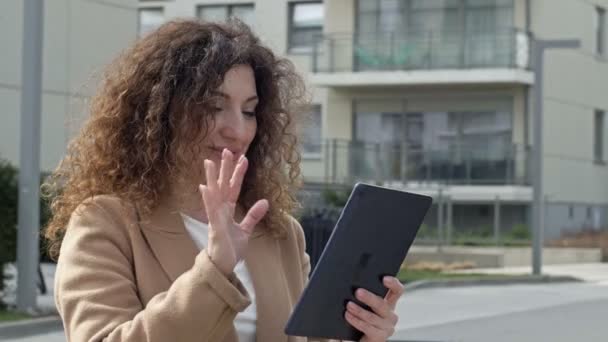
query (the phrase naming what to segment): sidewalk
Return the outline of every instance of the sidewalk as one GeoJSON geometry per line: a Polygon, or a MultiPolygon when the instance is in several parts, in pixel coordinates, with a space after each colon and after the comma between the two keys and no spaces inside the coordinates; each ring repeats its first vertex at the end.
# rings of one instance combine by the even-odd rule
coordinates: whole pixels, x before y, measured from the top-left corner
{"type": "MultiPolygon", "coordinates": [[[[580,279],[585,282],[603,285],[608,285],[608,263],[589,263],[587,264],[575,264],[547,265],[542,267],[541,271],[543,275],[556,276],[568,276],[580,279]]],[[[518,275],[522,275],[531,274],[532,270],[531,266],[522,266],[520,267],[488,268],[479,268],[464,270],[451,271],[451,273],[472,273],[495,274],[518,275]]]]}
{"type": "MultiPolygon", "coordinates": [[[[573,277],[589,283],[594,283],[608,286],[608,263],[589,263],[587,264],[577,264],[547,265],[542,267],[542,274],[545,275],[559,277],[557,276],[573,277]]],[[[56,310],[54,303],[53,293],[55,264],[42,264],[42,269],[48,290],[47,295],[38,295],[38,304],[40,313],[44,315],[55,314],[56,310]]],[[[463,270],[450,271],[454,273],[472,273],[495,274],[518,275],[530,275],[532,271],[530,266],[523,266],[519,267],[491,268],[479,268],[463,270]]],[[[9,294],[6,299],[8,303],[15,303],[15,282],[16,276],[14,267],[9,267],[8,273],[15,276],[8,282],[9,294]]]]}
{"type": "MultiPolygon", "coordinates": [[[[576,283],[504,286],[486,286],[443,288],[438,288],[421,291],[408,292],[399,303],[398,308],[402,316],[394,339],[414,340],[413,329],[427,327],[423,334],[430,341],[433,336],[429,335],[428,329],[440,331],[434,325],[483,317],[500,317],[504,314],[515,313],[519,315],[527,309],[533,317],[534,310],[581,302],[586,303],[602,298],[606,301],[604,286],[608,286],[608,263],[585,264],[549,265],[543,267],[543,274],[551,276],[566,276],[578,278],[588,284],[576,283]],[[443,307],[440,311],[436,311],[438,307],[443,307]]],[[[56,317],[54,322],[52,318],[34,319],[0,326],[0,340],[19,342],[65,342],[60,320],[56,317]]],[[[38,304],[41,310],[50,313],[56,313],[52,295],[55,264],[43,264],[42,267],[49,293],[38,297],[38,304]]],[[[531,274],[531,267],[509,267],[505,268],[477,269],[454,271],[461,272],[495,274],[531,274]]],[[[10,285],[14,288],[14,279],[10,285]]]]}
{"type": "MultiPolygon", "coordinates": [[[[36,315],[44,316],[53,315],[57,313],[54,302],[53,294],[54,292],[54,278],[56,265],[52,263],[43,263],[41,266],[42,272],[45,279],[45,283],[47,287],[47,294],[38,294],[37,301],[38,308],[36,315]]],[[[16,294],[17,271],[14,265],[11,264],[6,266],[5,271],[7,276],[6,287],[5,303],[11,305],[16,305],[16,294]]]]}

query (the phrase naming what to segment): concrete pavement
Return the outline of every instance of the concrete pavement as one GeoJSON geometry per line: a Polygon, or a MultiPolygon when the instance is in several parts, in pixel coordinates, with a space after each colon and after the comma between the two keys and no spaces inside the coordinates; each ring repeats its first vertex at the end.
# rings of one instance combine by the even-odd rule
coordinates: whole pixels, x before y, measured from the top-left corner
{"type": "MultiPolygon", "coordinates": [[[[400,300],[397,308],[400,318],[394,340],[425,341],[531,341],[608,341],[608,326],[605,322],[608,315],[608,264],[589,264],[587,265],[565,265],[547,266],[543,268],[546,274],[575,276],[587,281],[583,283],[553,283],[529,285],[483,286],[423,289],[409,292],[400,300]]],[[[25,328],[22,335],[3,336],[0,328],[0,340],[8,342],[65,342],[60,325],[50,330],[40,331],[25,328]]],[[[480,270],[485,273],[501,273],[518,274],[527,273],[527,268],[510,268],[497,270],[480,270]]],[[[46,283],[52,288],[52,275],[55,269],[49,265],[43,268],[46,277],[50,277],[46,283]]],[[[52,302],[52,296],[47,296],[42,303],[52,302]]]]}
{"type": "Polygon", "coordinates": [[[475,319],[460,320],[447,323],[399,331],[394,337],[402,340],[415,341],[456,341],[479,342],[485,341],[506,342],[516,341],[521,342],[545,341],[560,342],[580,341],[591,342],[607,341],[608,337],[608,329],[605,322],[608,311],[608,299],[560,305],[475,319]]]}
{"type": "MultiPolygon", "coordinates": [[[[399,303],[397,309],[400,319],[393,341],[460,341],[464,342],[501,341],[535,342],[540,341],[562,342],[571,341],[600,342],[606,341],[608,337],[608,326],[605,322],[608,315],[608,286],[604,285],[584,283],[565,283],[559,284],[488,286],[426,289],[406,293],[399,303]]],[[[5,339],[0,334],[0,340],[8,342],[65,342],[62,332],[59,328],[41,335],[33,335],[5,339]]]]}
{"type": "MultiPolygon", "coordinates": [[[[604,284],[608,284],[608,263],[589,263],[587,264],[573,264],[547,265],[542,267],[542,272],[544,275],[557,276],[569,276],[574,277],[589,283],[604,284]]],[[[473,269],[452,271],[452,273],[471,273],[494,274],[508,274],[512,275],[531,274],[532,270],[530,266],[523,266],[521,267],[487,268],[477,268],[473,269]]]]}
{"type": "MultiPolygon", "coordinates": [[[[56,265],[52,263],[43,263],[41,266],[42,273],[44,277],[47,288],[47,294],[39,294],[37,299],[38,309],[36,315],[44,316],[56,314],[57,312],[55,307],[53,295],[54,291],[54,277],[56,265]]],[[[5,291],[4,302],[9,305],[16,305],[16,289],[17,269],[13,264],[5,265],[5,273],[8,279],[5,283],[6,286],[5,291]]]]}

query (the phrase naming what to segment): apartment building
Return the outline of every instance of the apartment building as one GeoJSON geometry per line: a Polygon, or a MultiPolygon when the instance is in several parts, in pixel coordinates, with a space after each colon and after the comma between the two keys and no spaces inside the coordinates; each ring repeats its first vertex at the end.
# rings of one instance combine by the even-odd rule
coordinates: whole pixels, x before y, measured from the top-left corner
{"type": "Polygon", "coordinates": [[[547,52],[545,60],[544,93],[544,138],[543,173],[546,239],[555,238],[566,231],[584,228],[600,229],[608,225],[608,169],[605,163],[607,149],[605,112],[608,108],[608,98],[604,94],[608,80],[606,14],[607,0],[354,0],[306,1],[271,0],[257,1],[198,0],[144,1],[140,3],[140,29],[142,33],[173,17],[196,17],[206,20],[223,20],[234,15],[249,23],[268,45],[292,60],[305,75],[314,95],[315,110],[304,132],[303,153],[303,172],[307,185],[350,184],[356,181],[367,181],[402,189],[430,194],[441,200],[428,219],[430,225],[442,224],[451,228],[500,226],[500,230],[507,230],[518,224],[529,225],[532,196],[531,181],[533,126],[531,89],[537,84],[530,56],[533,39],[580,39],[581,49],[547,52]]]}
{"type": "MultiPolygon", "coordinates": [[[[534,39],[579,38],[581,49],[548,51],[545,60],[544,89],[544,139],[543,172],[546,239],[552,239],[569,230],[600,229],[608,227],[608,146],[605,113],[608,108],[608,97],[604,95],[608,78],[606,15],[608,0],[300,0],[150,0],[128,1],[102,0],[62,1],[45,4],[45,40],[41,166],[50,171],[63,154],[70,135],[68,123],[84,109],[71,105],[90,96],[91,75],[137,37],[168,20],[181,17],[222,20],[235,15],[252,26],[266,44],[293,61],[308,82],[314,105],[303,134],[303,174],[309,189],[365,181],[433,195],[439,202],[427,218],[430,226],[444,226],[451,230],[496,227],[506,232],[516,225],[528,225],[532,191],[530,179],[533,143],[533,102],[530,90],[537,84],[529,53],[534,39]]],[[[0,156],[18,163],[20,56],[22,4],[17,2],[0,3],[0,20],[3,63],[0,67],[0,101],[4,123],[0,128],[0,156]]]]}

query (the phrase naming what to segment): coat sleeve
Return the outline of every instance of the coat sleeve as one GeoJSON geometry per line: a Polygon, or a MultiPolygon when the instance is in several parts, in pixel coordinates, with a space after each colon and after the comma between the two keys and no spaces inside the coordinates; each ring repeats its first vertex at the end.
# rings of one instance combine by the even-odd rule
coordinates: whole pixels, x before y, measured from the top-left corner
{"type": "MultiPolygon", "coordinates": [[[[307,284],[308,280],[311,269],[310,258],[306,251],[306,243],[304,233],[302,228],[300,224],[296,219],[291,219],[295,227],[294,228],[297,237],[298,249],[301,256],[300,259],[302,262],[302,277],[304,280],[303,289],[307,284]]],[[[339,340],[319,339],[311,339],[310,337],[309,342],[348,342],[346,341],[339,340]]]]}
{"type": "Polygon", "coordinates": [[[204,250],[197,256],[192,268],[177,278],[167,291],[158,294],[144,307],[139,298],[133,270],[132,255],[127,228],[121,221],[98,203],[91,203],[73,213],[62,244],[55,280],[55,301],[63,322],[67,340],[77,342],[92,341],[105,341],[109,342],[128,341],[152,342],[157,341],[220,341],[231,328],[236,313],[245,309],[250,303],[247,293],[236,277],[229,279],[218,270],[204,250]]]}

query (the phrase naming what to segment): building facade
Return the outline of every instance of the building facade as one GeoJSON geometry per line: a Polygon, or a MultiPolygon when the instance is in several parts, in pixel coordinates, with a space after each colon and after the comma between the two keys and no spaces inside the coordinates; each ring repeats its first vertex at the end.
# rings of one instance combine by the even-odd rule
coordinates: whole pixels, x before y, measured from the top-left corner
{"type": "MultiPolygon", "coordinates": [[[[550,240],[570,231],[607,229],[608,223],[608,180],[606,123],[608,72],[608,37],[606,19],[607,0],[263,0],[211,0],[65,1],[47,7],[50,23],[46,34],[64,37],[45,50],[45,107],[64,114],[69,99],[80,94],[76,90],[94,69],[135,38],[174,18],[199,18],[205,20],[224,20],[233,15],[248,23],[275,52],[291,59],[308,83],[314,105],[302,131],[303,176],[309,190],[363,181],[433,195],[438,201],[427,218],[427,227],[444,227],[443,235],[474,229],[483,233],[529,228],[532,197],[533,103],[531,91],[537,83],[530,57],[531,43],[536,39],[580,39],[581,49],[547,51],[544,67],[543,177],[545,206],[545,237],[550,240]],[[112,16],[113,25],[108,25],[105,16],[112,16]]],[[[0,66],[0,104],[9,109],[9,126],[2,127],[2,154],[14,161],[17,156],[18,109],[19,39],[5,32],[20,31],[20,13],[7,3],[1,12],[2,37],[11,48],[4,52],[10,62],[0,66]],[[18,13],[6,18],[7,11],[18,13]]],[[[43,114],[43,152],[43,167],[54,165],[64,151],[66,136],[63,119],[43,114]],[[61,139],[45,137],[45,132],[60,132],[61,139]]]]}

